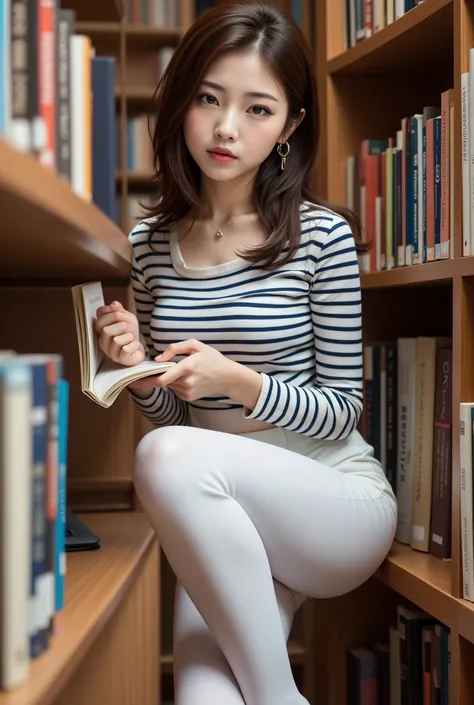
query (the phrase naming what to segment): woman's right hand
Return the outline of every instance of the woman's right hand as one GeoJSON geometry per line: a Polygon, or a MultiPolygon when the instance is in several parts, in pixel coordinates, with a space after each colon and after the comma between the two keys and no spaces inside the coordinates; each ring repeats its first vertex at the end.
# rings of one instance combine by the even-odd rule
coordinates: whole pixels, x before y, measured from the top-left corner
{"type": "Polygon", "coordinates": [[[98,338],[99,346],[108,357],[115,362],[125,366],[135,366],[145,360],[145,352],[139,337],[139,328],[136,315],[126,310],[119,302],[115,301],[108,305],[101,306],[97,309],[95,327],[98,338]]]}

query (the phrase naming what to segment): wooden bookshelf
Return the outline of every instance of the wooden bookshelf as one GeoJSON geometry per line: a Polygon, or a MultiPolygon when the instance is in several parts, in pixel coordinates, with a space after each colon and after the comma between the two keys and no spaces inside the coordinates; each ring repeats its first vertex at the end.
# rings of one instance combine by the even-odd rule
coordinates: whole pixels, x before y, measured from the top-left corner
{"type": "Polygon", "coordinates": [[[65,605],[64,612],[60,614],[50,649],[32,662],[30,677],[24,685],[11,693],[0,692],[0,705],[79,705],[85,702],[98,705],[108,702],[126,702],[118,698],[119,689],[126,686],[136,693],[137,702],[151,704],[151,700],[142,700],[145,690],[140,678],[151,682],[158,699],[158,671],[154,658],[157,652],[146,653],[146,645],[140,641],[148,629],[145,625],[158,629],[157,605],[149,587],[157,587],[158,567],[157,563],[158,553],[155,535],[146,516],[139,512],[112,513],[79,515],[101,539],[101,547],[96,550],[68,554],[65,605]],[[116,618],[128,620],[127,630],[123,632],[117,642],[111,644],[110,629],[116,618]],[[100,670],[106,654],[116,662],[113,677],[100,670]],[[96,684],[102,677],[105,685],[99,690],[96,684]],[[82,677],[83,682],[79,694],[75,688],[82,677]]]}
{"type": "MultiPolygon", "coordinates": [[[[430,60],[434,58],[437,64],[447,52],[452,50],[454,0],[428,0],[404,15],[399,19],[357,45],[329,59],[327,63],[327,72],[332,75],[363,74],[386,74],[393,70],[399,73],[406,70],[416,72],[429,65],[430,60]]],[[[337,1],[333,10],[335,14],[341,11],[337,1]]]]}
{"type": "Polygon", "coordinates": [[[460,402],[474,399],[474,257],[462,257],[461,142],[461,106],[460,73],[468,70],[468,50],[474,46],[474,5],[467,0],[428,0],[355,46],[344,50],[344,1],[324,0],[317,4],[316,27],[316,57],[321,99],[322,140],[317,172],[318,192],[331,202],[345,203],[345,161],[348,156],[356,153],[363,139],[392,137],[402,118],[421,110],[423,106],[439,104],[441,91],[454,88],[454,241],[451,259],[362,274],[364,339],[372,340],[421,335],[451,335],[453,342],[452,543],[451,560],[444,561],[396,542],[373,579],[349,596],[315,603],[316,622],[340,631],[338,639],[326,649],[316,647],[318,678],[318,696],[331,705],[345,704],[345,683],[335,682],[347,649],[387,634],[388,626],[394,623],[397,603],[409,600],[448,626],[451,633],[450,704],[469,705],[474,701],[474,679],[471,674],[474,654],[474,604],[462,599],[461,566],[459,436],[456,423],[460,402]],[[350,625],[347,604],[357,618],[350,625]]]}

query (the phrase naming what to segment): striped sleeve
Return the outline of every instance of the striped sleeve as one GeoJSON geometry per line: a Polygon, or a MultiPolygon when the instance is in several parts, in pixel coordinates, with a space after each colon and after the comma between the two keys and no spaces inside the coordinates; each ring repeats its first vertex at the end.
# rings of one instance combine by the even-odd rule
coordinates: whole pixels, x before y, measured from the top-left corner
{"type": "MultiPolygon", "coordinates": [[[[161,427],[171,425],[187,425],[188,417],[188,407],[186,402],[178,397],[173,391],[167,388],[162,387],[154,389],[151,395],[144,399],[137,396],[132,389],[128,388],[129,393],[138,408],[144,416],[151,420],[156,427],[161,427]]],[[[139,327],[141,336],[149,350],[153,350],[153,342],[150,335],[150,325],[154,304],[154,300],[146,285],[145,278],[136,256],[136,246],[131,237],[133,247],[132,258],[131,282],[139,327]]]]}
{"type": "Polygon", "coordinates": [[[326,236],[317,256],[310,297],[310,303],[316,366],[314,385],[299,387],[280,381],[274,376],[262,373],[263,381],[261,392],[253,412],[244,409],[245,417],[257,419],[315,438],[329,440],[339,440],[348,437],[355,428],[362,412],[362,392],[363,378],[360,277],[356,251],[352,232],[346,221],[338,219],[326,236]]]}

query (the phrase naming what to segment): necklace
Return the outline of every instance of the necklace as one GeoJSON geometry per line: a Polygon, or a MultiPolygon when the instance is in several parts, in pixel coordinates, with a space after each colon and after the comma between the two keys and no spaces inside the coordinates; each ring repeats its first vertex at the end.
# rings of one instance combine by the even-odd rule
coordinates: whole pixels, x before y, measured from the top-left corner
{"type": "Polygon", "coordinates": [[[225,223],[223,227],[219,229],[214,223],[210,220],[211,225],[216,229],[215,236],[216,238],[220,239],[224,236],[223,228],[225,228],[239,215],[243,215],[243,213],[238,213],[233,216],[230,219],[227,223],[225,223]]]}

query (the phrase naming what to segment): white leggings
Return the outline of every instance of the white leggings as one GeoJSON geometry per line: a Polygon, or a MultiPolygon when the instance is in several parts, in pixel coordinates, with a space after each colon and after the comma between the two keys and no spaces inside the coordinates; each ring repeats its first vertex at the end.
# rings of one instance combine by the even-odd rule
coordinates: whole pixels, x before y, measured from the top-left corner
{"type": "Polygon", "coordinates": [[[138,445],[134,480],[137,494],[150,519],[177,580],[174,644],[176,705],[302,705],[307,703],[294,684],[286,644],[295,611],[307,597],[332,597],[351,591],[371,576],[386,556],[394,538],[397,516],[395,499],[371,450],[356,432],[346,441],[321,443],[277,428],[240,436],[191,427],[166,427],[147,434],[138,445]]]}

